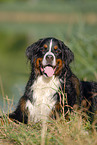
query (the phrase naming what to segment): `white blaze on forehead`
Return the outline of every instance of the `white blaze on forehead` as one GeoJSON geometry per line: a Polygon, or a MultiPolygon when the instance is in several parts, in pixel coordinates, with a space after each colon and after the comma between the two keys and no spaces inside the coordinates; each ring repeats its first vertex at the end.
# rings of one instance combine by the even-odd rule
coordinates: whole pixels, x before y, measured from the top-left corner
{"type": "Polygon", "coordinates": [[[51,39],[49,48],[49,52],[51,52],[52,44],[52,39],[51,39]]]}
{"type": "Polygon", "coordinates": [[[49,44],[49,48],[48,52],[44,55],[42,63],[44,66],[48,64],[47,63],[46,56],[48,55],[52,55],[54,59],[53,58],[52,65],[53,66],[57,65],[56,64],[56,59],[54,53],[51,52],[52,47],[53,43],[53,39],[51,39],[49,44]]]}

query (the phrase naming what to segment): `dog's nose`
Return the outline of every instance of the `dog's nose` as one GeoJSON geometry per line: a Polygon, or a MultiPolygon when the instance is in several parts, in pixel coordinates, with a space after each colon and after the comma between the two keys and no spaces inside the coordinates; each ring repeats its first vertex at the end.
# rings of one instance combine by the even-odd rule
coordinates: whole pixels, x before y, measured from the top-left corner
{"type": "Polygon", "coordinates": [[[48,62],[52,62],[54,58],[52,55],[48,55],[47,54],[46,59],[48,62]]]}

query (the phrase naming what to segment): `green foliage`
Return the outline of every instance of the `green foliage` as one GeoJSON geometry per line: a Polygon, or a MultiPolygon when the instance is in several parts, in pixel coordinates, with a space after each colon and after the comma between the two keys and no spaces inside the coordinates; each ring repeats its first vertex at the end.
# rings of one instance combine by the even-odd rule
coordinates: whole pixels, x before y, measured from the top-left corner
{"type": "Polygon", "coordinates": [[[79,34],[74,37],[76,38],[72,38],[72,43],[70,44],[72,49],[74,52],[75,57],[73,69],[74,69],[76,75],[80,77],[80,79],[84,79],[85,78],[89,80],[93,80],[94,74],[96,74],[97,68],[96,62],[97,58],[96,42],[96,36],[89,37],[86,35],[82,36],[84,35],[79,34]]]}
{"type": "Polygon", "coordinates": [[[13,53],[14,56],[14,53],[18,52],[17,53],[19,52],[19,54],[21,50],[22,52],[22,50],[27,44],[27,38],[25,34],[19,34],[15,33],[15,34],[10,33],[10,34],[5,32],[1,32],[0,34],[0,38],[1,42],[0,45],[1,49],[0,52],[7,53],[8,54],[9,53],[13,53]],[[3,42],[6,40],[6,43],[3,42]]]}

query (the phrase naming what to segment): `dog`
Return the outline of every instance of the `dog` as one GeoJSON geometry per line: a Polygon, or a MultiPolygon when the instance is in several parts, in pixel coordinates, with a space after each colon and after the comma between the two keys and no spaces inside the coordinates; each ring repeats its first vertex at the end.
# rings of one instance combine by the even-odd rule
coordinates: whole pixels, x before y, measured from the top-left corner
{"type": "Polygon", "coordinates": [[[70,68],[70,64],[74,59],[74,55],[73,53],[62,41],[52,37],[51,38],[49,37],[50,38],[45,38],[41,39],[34,43],[26,49],[26,55],[31,65],[31,73],[27,84],[25,90],[24,95],[20,98],[19,102],[15,111],[9,114],[9,118],[26,124],[30,121],[36,123],[43,120],[47,120],[50,116],[51,117],[56,119],[56,114],[60,116],[63,112],[62,111],[62,105],[63,103],[64,116],[68,110],[68,105],[70,111],[73,111],[74,105],[78,105],[80,109],[83,105],[86,108],[87,112],[90,117],[90,121],[92,121],[94,117],[94,113],[96,112],[97,108],[97,82],[90,82],[80,81],[73,73],[70,68]],[[66,98],[65,100],[64,98],[64,93],[66,98]]]}

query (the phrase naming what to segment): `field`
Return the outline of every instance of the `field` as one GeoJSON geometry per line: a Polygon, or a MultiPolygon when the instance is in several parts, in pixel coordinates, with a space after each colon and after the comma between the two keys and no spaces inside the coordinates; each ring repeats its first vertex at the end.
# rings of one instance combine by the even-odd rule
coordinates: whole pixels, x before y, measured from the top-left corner
{"type": "MultiPolygon", "coordinates": [[[[86,80],[90,80],[97,81],[97,0],[63,0],[52,0],[43,1],[45,0],[38,1],[40,0],[33,1],[29,0],[26,2],[15,2],[11,0],[9,2],[0,2],[0,88],[0,102],[1,110],[0,114],[7,112],[9,113],[16,105],[19,99],[22,95],[30,73],[29,65],[25,56],[25,49],[34,42],[41,38],[46,37],[52,36],[57,38],[63,41],[74,53],[75,59],[71,66],[73,72],[77,75],[79,79],[86,80]]],[[[41,123],[32,125],[31,123],[27,125],[21,124],[16,124],[12,122],[9,124],[7,119],[4,119],[5,121],[4,125],[0,124],[0,144],[3,145],[15,144],[18,145],[42,144],[42,141],[49,145],[68,145],[66,144],[75,145],[97,145],[97,132],[94,125],[97,120],[96,119],[93,125],[92,125],[87,121],[82,120],[82,112],[76,112],[75,115],[70,115],[70,121],[68,122],[62,117],[56,121],[49,119],[47,125],[47,129],[45,139],[43,139],[41,135],[42,127],[41,123]]]]}

